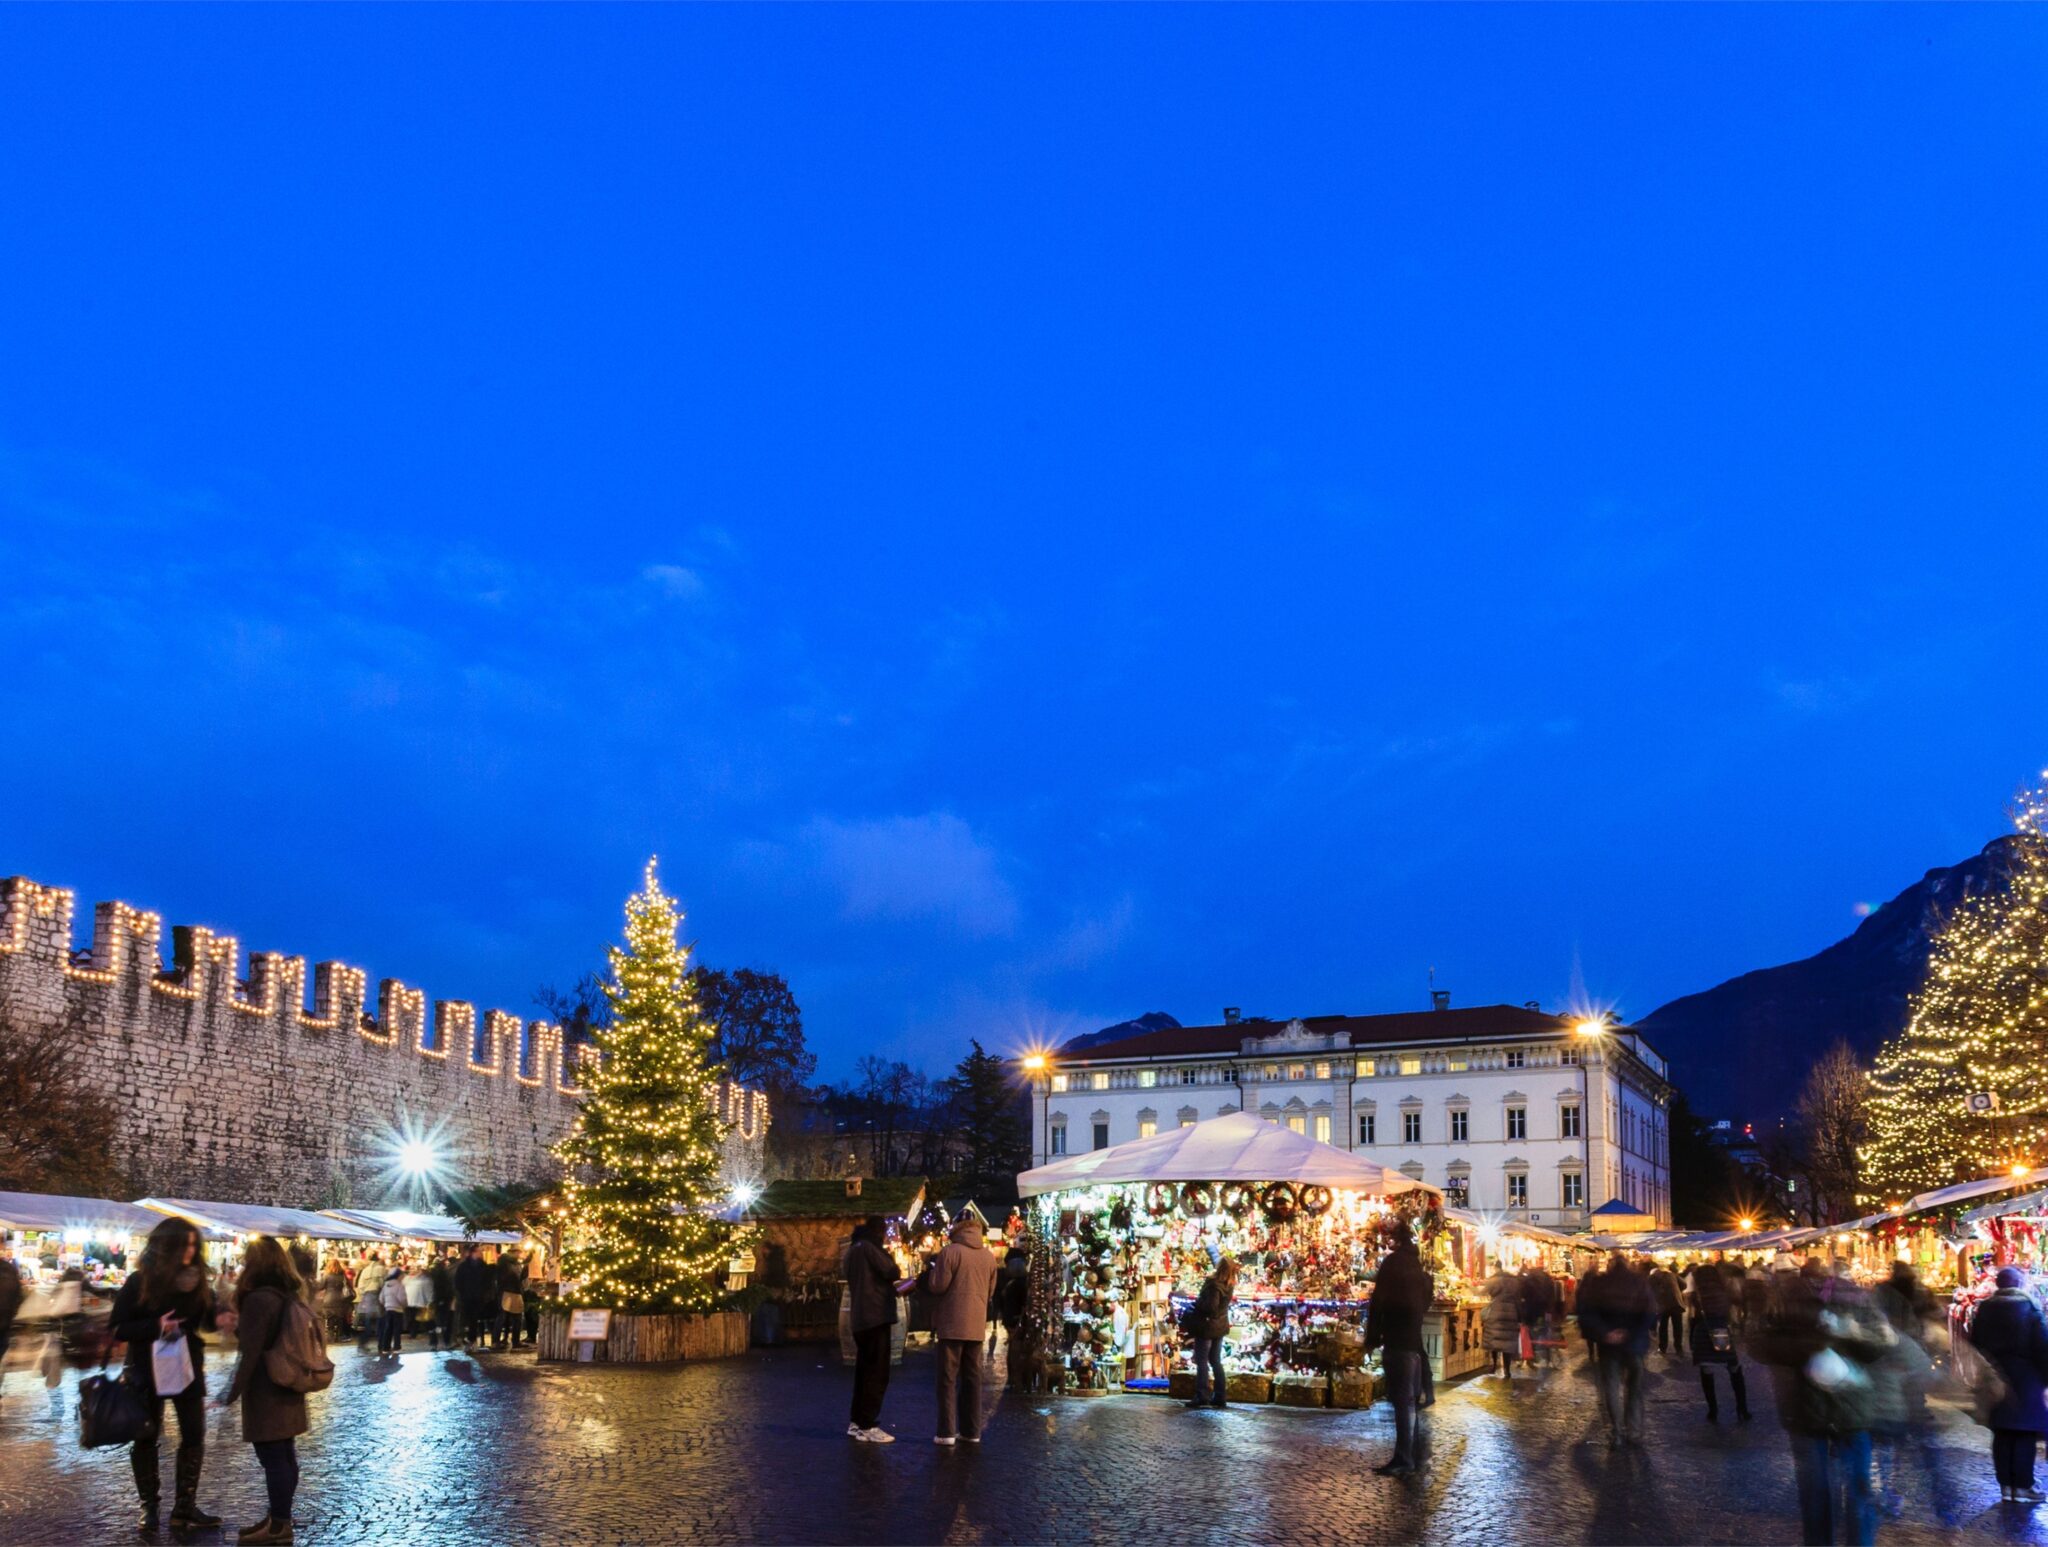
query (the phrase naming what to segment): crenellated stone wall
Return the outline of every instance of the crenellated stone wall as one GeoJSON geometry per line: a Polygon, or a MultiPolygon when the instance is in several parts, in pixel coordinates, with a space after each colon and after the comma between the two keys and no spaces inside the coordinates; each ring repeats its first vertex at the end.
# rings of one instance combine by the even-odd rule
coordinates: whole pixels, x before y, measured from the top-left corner
{"type": "MultiPolygon", "coordinates": [[[[547,1152],[574,1121],[584,1047],[565,1050],[559,1026],[457,1001],[434,1000],[392,978],[380,981],[374,1013],[366,1005],[366,974],[337,962],[317,963],[309,980],[304,958],[253,952],[243,980],[237,939],[200,927],[174,927],[170,963],[161,961],[161,917],[114,901],[95,906],[91,947],[73,949],[74,893],[17,877],[0,881],[0,1019],[30,1031],[78,1038],[89,1070],[115,1097],[119,1158],[135,1195],[309,1206],[402,1202],[391,1162],[398,1136],[430,1133],[458,1184],[551,1179],[559,1170],[547,1152]]],[[[731,1127],[726,1163],[734,1175],[760,1175],[768,1116],[765,1094],[728,1084],[721,1090],[722,1115],[731,1127]]]]}

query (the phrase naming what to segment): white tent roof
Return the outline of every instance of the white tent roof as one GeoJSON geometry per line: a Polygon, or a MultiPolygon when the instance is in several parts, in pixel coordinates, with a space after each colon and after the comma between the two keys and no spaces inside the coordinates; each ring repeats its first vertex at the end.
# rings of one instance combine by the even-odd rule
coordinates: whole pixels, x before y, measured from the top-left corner
{"type": "Polygon", "coordinates": [[[1097,1185],[1158,1182],[1286,1182],[1352,1189],[1383,1197],[1412,1190],[1439,1191],[1356,1155],[1243,1111],[1107,1148],[1065,1158],[1020,1174],[1016,1181],[1022,1197],[1097,1185]]]}
{"type": "Polygon", "coordinates": [[[479,1230],[466,1235],[461,1219],[403,1211],[338,1209],[323,1211],[337,1219],[368,1227],[386,1236],[398,1236],[431,1241],[456,1243],[473,1240],[480,1244],[515,1245],[524,1237],[518,1232],[479,1230]]]}
{"type": "Polygon", "coordinates": [[[162,1221],[162,1216],[133,1204],[120,1201],[60,1195],[0,1192],[0,1229],[31,1231],[83,1230],[102,1235],[145,1235],[162,1221]]]}
{"type": "Polygon", "coordinates": [[[282,1238],[304,1236],[310,1239],[374,1241],[390,1240],[394,1235],[335,1215],[292,1208],[153,1197],[137,1200],[142,1207],[167,1215],[185,1217],[217,1234],[264,1234],[282,1238]]]}

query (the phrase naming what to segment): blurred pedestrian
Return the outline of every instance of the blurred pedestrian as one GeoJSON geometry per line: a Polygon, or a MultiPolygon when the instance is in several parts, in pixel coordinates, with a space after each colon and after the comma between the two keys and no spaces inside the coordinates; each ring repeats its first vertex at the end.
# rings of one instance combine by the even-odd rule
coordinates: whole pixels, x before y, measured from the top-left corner
{"type": "Polygon", "coordinates": [[[1896,1519],[1904,1512],[1903,1465],[1906,1452],[1918,1450],[1937,1517],[1946,1518],[1946,1474],[1926,1407],[1926,1391],[1936,1368],[1928,1351],[1932,1323],[1941,1319],[1940,1310],[1908,1261],[1894,1261],[1888,1280],[1871,1295],[1872,1303],[1897,1335],[1897,1341],[1880,1365],[1895,1389],[1898,1411],[1873,1433],[1880,1501],[1887,1515],[1896,1519]]]}
{"type": "Polygon", "coordinates": [[[1020,1337],[1028,1343],[1029,1273],[1030,1262],[1028,1238],[1019,1235],[1012,1238],[1002,1264],[995,1292],[995,1312],[1004,1332],[1007,1382],[1011,1390],[1023,1390],[1028,1376],[1029,1349],[1020,1345],[1020,1337]]]}
{"type": "Polygon", "coordinates": [[[1718,1263],[1703,1261],[1694,1265],[1688,1275],[1686,1291],[1690,1300],[1690,1354],[1697,1367],[1709,1422],[1717,1422],[1720,1413],[1713,1370],[1724,1367],[1735,1404],[1737,1421],[1746,1422],[1752,1418],[1747,1399],[1746,1382],[1735,1343],[1732,1321],[1733,1299],[1727,1277],[1718,1263]]]}
{"type": "Polygon", "coordinates": [[[935,1442],[943,1446],[954,1446],[956,1437],[967,1444],[978,1444],[981,1438],[982,1352],[990,1293],[999,1267],[993,1254],[985,1247],[980,1222],[969,1213],[953,1225],[948,1243],[924,1270],[924,1288],[935,1297],[932,1316],[937,1350],[938,1409],[935,1442]]]}
{"type": "Polygon", "coordinates": [[[1774,1371],[1778,1411],[1792,1450],[1805,1544],[1831,1544],[1838,1527],[1849,1547],[1870,1547],[1877,1527],[1872,1472],[1872,1429],[1877,1417],[1878,1391],[1870,1371],[1897,1337],[1853,1282],[1833,1275],[1820,1257],[1811,1257],[1797,1273],[1781,1274],[1763,1323],[1762,1348],[1774,1371]]]}
{"type": "Polygon", "coordinates": [[[1984,1418],[1990,1430],[1994,1469],[2003,1500],[2037,1504],[2045,1497],[2035,1485],[2035,1461],[2042,1433],[2048,1432],[2048,1326],[2026,1289],[2025,1271],[2010,1266],[1997,1270],[1995,1292],[1977,1307],[1969,1328],[1969,1341],[1997,1373],[2004,1390],[1989,1405],[1984,1418]]]}
{"type": "Polygon", "coordinates": [[[1679,1278],[1670,1266],[1658,1262],[1649,1270],[1648,1279],[1656,1310],[1656,1337],[1659,1354],[1685,1353],[1683,1301],[1679,1278]]]}
{"type": "Polygon", "coordinates": [[[379,1251],[372,1249],[367,1251],[357,1269],[355,1278],[356,1316],[359,1344],[366,1345],[369,1338],[381,1334],[382,1313],[381,1290],[389,1272],[379,1251]]]}
{"type": "Polygon", "coordinates": [[[430,1272],[431,1320],[428,1347],[452,1350],[454,1343],[455,1268],[452,1247],[448,1253],[435,1255],[430,1272]]]}
{"type": "Polygon", "coordinates": [[[382,1281],[377,1295],[381,1310],[378,1331],[378,1350],[380,1355],[387,1354],[394,1356],[402,1355],[402,1339],[407,1311],[407,1295],[402,1271],[395,1262],[393,1269],[382,1281]]]}
{"type": "Polygon", "coordinates": [[[347,1336],[351,1292],[342,1261],[339,1257],[329,1257],[325,1273],[320,1280],[319,1309],[323,1318],[323,1324],[334,1338],[347,1336]]]}
{"type": "Polygon", "coordinates": [[[306,1396],[273,1381],[265,1357],[286,1327],[292,1302],[302,1299],[303,1286],[287,1253],[274,1239],[258,1235],[248,1243],[236,1294],[236,1306],[242,1317],[238,1357],[229,1386],[218,1401],[222,1408],[239,1402],[241,1436],[252,1445],[266,1483],[267,1511],[263,1521],[238,1533],[238,1542],[246,1544],[290,1543],[293,1539],[292,1504],[300,1474],[294,1439],[308,1429],[306,1396]]]}
{"type": "Polygon", "coordinates": [[[318,1286],[318,1270],[315,1255],[309,1246],[295,1240],[285,1248],[295,1275],[299,1281],[299,1292],[309,1308],[313,1306],[318,1286]]]}
{"type": "Polygon", "coordinates": [[[423,1255],[412,1262],[406,1270],[404,1281],[406,1301],[406,1332],[417,1334],[423,1332],[429,1334],[431,1348],[434,1329],[433,1314],[433,1281],[427,1257],[423,1255]]]}
{"type": "Polygon", "coordinates": [[[1422,1373],[1428,1361],[1422,1340],[1422,1322],[1433,1299],[1433,1281],[1417,1253],[1412,1227],[1406,1219],[1396,1219],[1389,1230],[1392,1247],[1378,1268],[1367,1310],[1365,1349],[1381,1349],[1388,1394],[1395,1421],[1395,1449],[1389,1460],[1374,1470],[1381,1475],[1408,1476],[1417,1470],[1416,1417],[1422,1394],[1422,1373]]]}
{"type": "Polygon", "coordinates": [[[23,1281],[11,1253],[0,1249],[0,1383],[4,1383],[7,1354],[11,1343],[14,1321],[24,1298],[23,1281]]]}
{"type": "Polygon", "coordinates": [[[880,1412],[890,1377],[893,1331],[898,1318],[896,1264],[885,1248],[887,1222],[883,1216],[869,1216],[854,1230],[841,1256],[841,1271],[848,1288],[849,1327],[855,1347],[853,1392],[847,1432],[850,1438],[869,1443],[892,1444],[895,1437],[879,1427],[880,1412]]]}
{"type": "Polygon", "coordinates": [[[1207,1277],[1182,1320],[1182,1331],[1191,1338],[1194,1369],[1194,1388],[1189,1410],[1206,1407],[1223,1408],[1227,1406],[1227,1378],[1224,1370],[1222,1350],[1229,1331],[1230,1310],[1240,1270],[1237,1261],[1228,1255],[1221,1257],[1211,1274],[1207,1277]]]}
{"type": "Polygon", "coordinates": [[[177,1413],[179,1440],[174,1463],[174,1505],[169,1519],[174,1531],[191,1532],[219,1526],[220,1518],[200,1508],[196,1500],[204,1459],[205,1417],[202,1331],[234,1331],[236,1313],[217,1308],[197,1228],[188,1220],[171,1216],[151,1230],[139,1267],[117,1292],[109,1319],[110,1334],[126,1346],[126,1379],[154,1418],[148,1430],[130,1446],[131,1465],[140,1507],[140,1528],[146,1535],[158,1530],[161,1494],[158,1440],[162,1431],[162,1408],[168,1400],[177,1413]],[[191,1381],[176,1393],[158,1393],[153,1352],[158,1340],[182,1340],[191,1366],[191,1381]]]}
{"type": "Polygon", "coordinates": [[[497,1283],[500,1313],[495,1346],[516,1349],[521,1345],[525,1322],[526,1266],[524,1257],[514,1255],[509,1249],[501,1249],[497,1265],[497,1283]]]}
{"type": "Polygon", "coordinates": [[[1589,1274],[1580,1287],[1578,1301],[1580,1327],[1592,1348],[1607,1424],[1610,1449],[1625,1444],[1641,1445],[1643,1439],[1642,1370],[1657,1309],[1648,1282],[1621,1251],[1613,1253],[1605,1270],[1589,1274]]]}
{"type": "Polygon", "coordinates": [[[1488,1356],[1488,1374],[1492,1373],[1497,1363],[1502,1376],[1510,1380],[1525,1332],[1521,1297],[1522,1281],[1501,1264],[1483,1285],[1487,1300],[1482,1321],[1484,1346],[1488,1356]]]}
{"type": "Polygon", "coordinates": [[[488,1337],[496,1319],[496,1277],[491,1265],[483,1261],[478,1243],[470,1242],[464,1247],[462,1257],[455,1269],[456,1302],[461,1324],[460,1330],[465,1349],[473,1349],[479,1341],[488,1337]]]}
{"type": "Polygon", "coordinates": [[[1559,1315],[1562,1301],[1560,1285],[1537,1259],[1522,1271],[1521,1302],[1523,1318],[1531,1333],[1532,1344],[1538,1361],[1549,1366],[1561,1363],[1562,1345],[1559,1315]]]}

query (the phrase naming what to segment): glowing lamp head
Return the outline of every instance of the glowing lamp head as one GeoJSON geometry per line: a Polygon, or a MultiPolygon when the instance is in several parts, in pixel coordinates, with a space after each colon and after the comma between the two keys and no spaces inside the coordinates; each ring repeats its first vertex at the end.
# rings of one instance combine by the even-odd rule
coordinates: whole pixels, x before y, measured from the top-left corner
{"type": "Polygon", "coordinates": [[[1034,1074],[1042,1072],[1047,1067],[1047,1059],[1043,1053],[1033,1053],[1024,1057],[1022,1064],[1024,1069],[1034,1074]]]}
{"type": "Polygon", "coordinates": [[[408,1139],[399,1147],[398,1160],[402,1170],[411,1176],[424,1176],[434,1171],[438,1165],[438,1157],[431,1145],[420,1139],[408,1139]]]}
{"type": "Polygon", "coordinates": [[[2022,1178],[2029,1174],[2030,1168],[2024,1160],[2017,1160],[2010,1166],[2010,1173],[2013,1177],[2022,1178]]]}
{"type": "Polygon", "coordinates": [[[1598,1019],[1589,1018],[1578,1022],[1574,1028],[1575,1034],[1582,1038],[1589,1038],[1601,1036],[1606,1030],[1605,1023],[1598,1019]]]}
{"type": "Polygon", "coordinates": [[[1744,1231],[1753,1230],[1755,1222],[1752,1217],[1743,1217],[1738,1222],[1738,1227],[1744,1231]]]}
{"type": "Polygon", "coordinates": [[[731,1188],[731,1201],[742,1208],[749,1207],[761,1197],[761,1189],[755,1184],[748,1182],[738,1182],[731,1188]]]}

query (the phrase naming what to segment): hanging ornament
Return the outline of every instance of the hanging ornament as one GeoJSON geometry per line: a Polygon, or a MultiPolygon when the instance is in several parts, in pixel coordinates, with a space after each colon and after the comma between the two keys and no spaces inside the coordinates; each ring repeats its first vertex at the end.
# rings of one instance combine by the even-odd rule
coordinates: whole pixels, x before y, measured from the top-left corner
{"type": "Polygon", "coordinates": [[[1179,1192],[1171,1183],[1153,1183],[1147,1185],[1144,1196],[1144,1204],[1147,1214],[1156,1219],[1171,1214],[1179,1192]]]}
{"type": "Polygon", "coordinates": [[[1260,1198],[1261,1208],[1269,1220],[1282,1221],[1292,1218],[1299,1205],[1299,1196],[1293,1184],[1277,1181],[1266,1188],[1260,1198]]]}
{"type": "Polygon", "coordinates": [[[1299,1196],[1299,1206],[1302,1213],[1312,1216],[1319,1216],[1327,1212],[1333,1203],[1333,1193],[1328,1187],[1312,1184],[1302,1187],[1299,1196]]]}
{"type": "Polygon", "coordinates": [[[1219,1193],[1219,1206],[1223,1212],[1235,1218],[1242,1218],[1251,1211],[1257,1199],[1257,1188],[1252,1184],[1237,1182],[1224,1185],[1219,1193]]]}
{"type": "Polygon", "coordinates": [[[1193,1215],[1205,1216],[1215,1212],[1216,1196],[1214,1188],[1208,1183],[1196,1182],[1185,1184],[1181,1190],[1181,1202],[1184,1212],[1193,1215]]]}

